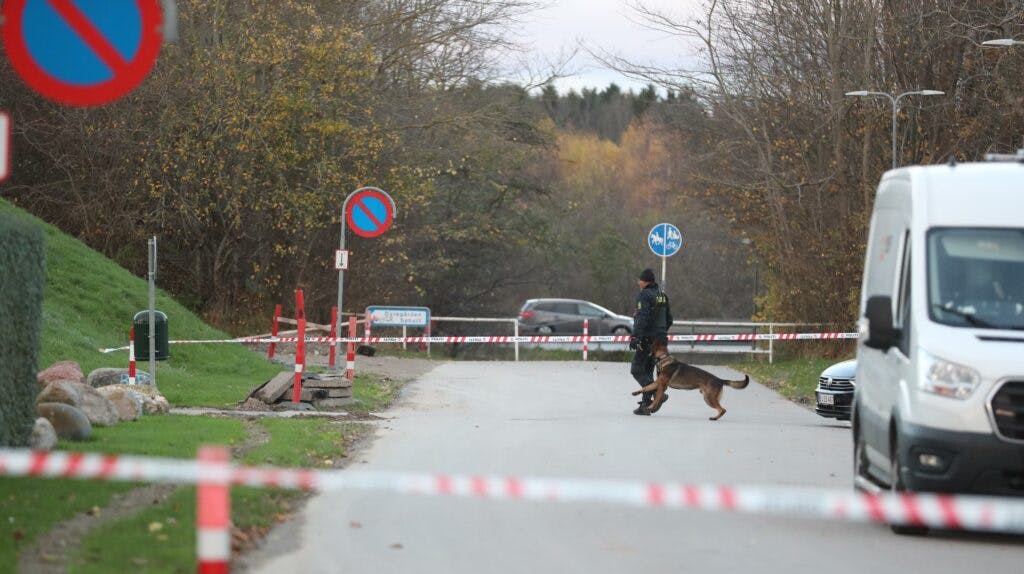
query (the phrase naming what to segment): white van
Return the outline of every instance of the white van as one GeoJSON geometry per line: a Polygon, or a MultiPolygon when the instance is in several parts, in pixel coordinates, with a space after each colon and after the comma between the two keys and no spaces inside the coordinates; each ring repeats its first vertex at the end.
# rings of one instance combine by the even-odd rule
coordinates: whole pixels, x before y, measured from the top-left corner
{"type": "Polygon", "coordinates": [[[907,167],[887,172],[880,181],[871,220],[862,290],[853,423],[855,475],[858,488],[1024,496],[1024,150],[1012,161],[907,167]]]}

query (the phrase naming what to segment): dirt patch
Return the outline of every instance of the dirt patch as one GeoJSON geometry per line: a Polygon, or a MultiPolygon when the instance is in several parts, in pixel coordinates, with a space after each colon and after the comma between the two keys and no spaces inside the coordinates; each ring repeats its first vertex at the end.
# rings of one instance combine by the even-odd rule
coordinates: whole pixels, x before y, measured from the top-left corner
{"type": "Polygon", "coordinates": [[[31,547],[19,555],[18,571],[27,573],[60,574],[67,572],[68,559],[76,552],[82,541],[92,530],[105,524],[128,518],[148,507],[163,504],[176,489],[177,485],[167,484],[158,484],[139,488],[113,496],[111,502],[101,509],[96,508],[86,513],[79,514],[68,520],[59,523],[47,533],[39,537],[31,547]]]}

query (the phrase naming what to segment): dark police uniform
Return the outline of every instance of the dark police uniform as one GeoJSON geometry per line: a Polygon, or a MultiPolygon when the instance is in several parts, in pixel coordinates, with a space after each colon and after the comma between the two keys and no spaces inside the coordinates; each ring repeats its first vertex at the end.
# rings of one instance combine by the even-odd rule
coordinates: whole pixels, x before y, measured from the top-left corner
{"type": "MultiPolygon", "coordinates": [[[[636,350],[631,365],[631,374],[642,387],[653,382],[656,361],[652,355],[653,341],[657,339],[667,340],[668,329],[673,323],[669,300],[667,296],[656,283],[650,283],[638,293],[634,315],[633,337],[630,346],[636,350]]],[[[649,392],[642,395],[642,405],[647,405],[652,401],[654,393],[649,392]]]]}

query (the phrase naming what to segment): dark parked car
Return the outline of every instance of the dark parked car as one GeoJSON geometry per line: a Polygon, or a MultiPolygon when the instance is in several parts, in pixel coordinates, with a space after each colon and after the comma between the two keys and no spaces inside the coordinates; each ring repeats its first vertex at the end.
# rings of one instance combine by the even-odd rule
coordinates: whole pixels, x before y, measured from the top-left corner
{"type": "Polygon", "coordinates": [[[850,420],[851,410],[855,388],[856,360],[848,360],[833,365],[827,368],[821,373],[816,391],[816,411],[820,416],[842,420],[850,420]]]}
{"type": "Polygon", "coordinates": [[[519,318],[520,331],[524,333],[553,334],[582,334],[584,319],[589,319],[588,334],[593,335],[630,335],[633,321],[632,317],[616,314],[602,307],[586,301],[571,299],[532,299],[525,302],[520,311],[519,318]]]}

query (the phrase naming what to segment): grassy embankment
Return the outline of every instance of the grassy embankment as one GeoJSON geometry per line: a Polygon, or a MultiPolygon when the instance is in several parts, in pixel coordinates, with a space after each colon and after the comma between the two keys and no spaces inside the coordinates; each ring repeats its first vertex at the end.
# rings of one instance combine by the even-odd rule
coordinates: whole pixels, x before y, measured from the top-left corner
{"type": "MultiPolygon", "coordinates": [[[[86,373],[98,367],[126,367],[127,352],[100,354],[97,349],[125,345],[132,316],[147,306],[147,283],[86,246],[0,200],[0,210],[35,220],[44,230],[47,243],[47,280],[40,368],[64,359],[76,360],[86,373]]],[[[194,489],[182,487],[165,503],[148,509],[135,518],[118,521],[90,534],[73,563],[72,571],[186,571],[194,568],[194,489]]],[[[138,485],[78,481],[0,478],[0,517],[8,527],[0,538],[0,571],[14,571],[18,555],[55,524],[78,513],[100,509],[116,494],[138,485]]],[[[159,389],[174,406],[230,406],[242,400],[250,390],[282,369],[237,344],[173,346],[170,360],[158,364],[159,389]]],[[[151,416],[109,428],[95,428],[93,440],[83,443],[60,442],[59,449],[191,458],[200,444],[240,445],[247,435],[241,420],[172,416],[151,416]]],[[[249,452],[243,461],[265,464],[309,466],[343,457],[344,443],[356,432],[352,427],[322,420],[261,421],[270,442],[249,452]]],[[[285,515],[294,495],[235,488],[233,521],[243,531],[265,528],[276,515],[285,515]]],[[[229,336],[207,325],[161,290],[157,293],[157,308],[167,313],[171,339],[217,339],[229,336]]],[[[365,374],[357,378],[354,393],[360,403],[355,410],[381,410],[397,393],[396,385],[380,386],[365,374]]]]}
{"type": "Polygon", "coordinates": [[[821,373],[826,367],[845,359],[813,357],[778,358],[771,365],[765,360],[750,360],[728,365],[738,370],[748,374],[753,378],[778,392],[789,399],[800,404],[813,405],[815,401],[815,390],[821,373]]]}

